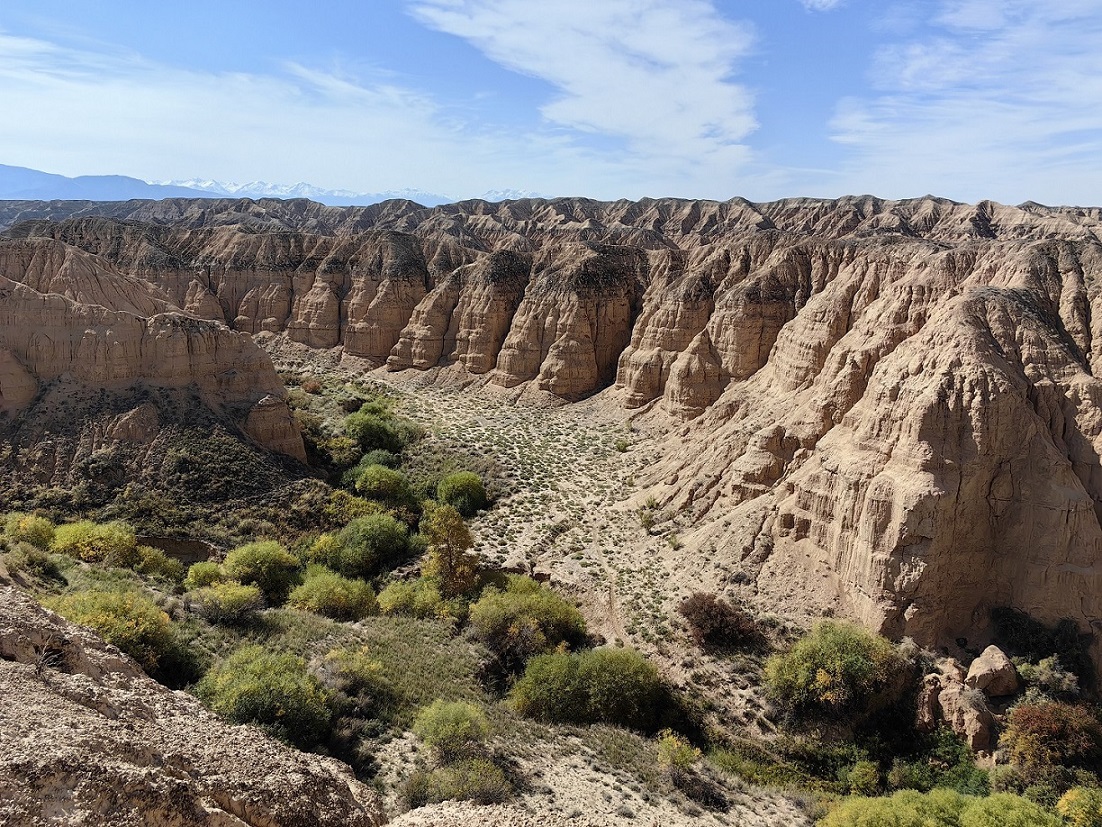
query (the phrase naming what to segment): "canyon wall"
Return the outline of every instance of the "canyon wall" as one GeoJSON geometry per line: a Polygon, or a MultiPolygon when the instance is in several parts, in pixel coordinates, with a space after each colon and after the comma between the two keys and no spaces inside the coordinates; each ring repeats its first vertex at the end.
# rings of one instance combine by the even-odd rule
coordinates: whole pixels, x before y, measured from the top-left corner
{"type": "MultiPolygon", "coordinates": [[[[527,384],[570,401],[602,392],[610,404],[672,421],[667,449],[648,473],[646,493],[696,518],[685,553],[723,555],[737,564],[732,581],[768,605],[837,608],[893,635],[910,635],[928,645],[961,639],[975,646],[989,635],[990,609],[1011,605],[1047,622],[1072,617],[1086,633],[1102,620],[1102,386],[1094,375],[1102,346],[1102,217],[1097,209],[961,204],[931,197],[897,202],[856,196],[834,201],[792,199],[765,204],[660,200],[603,203],[581,199],[468,202],[429,209],[405,201],[343,210],[300,201],[134,202],[39,209],[21,205],[10,235],[27,243],[60,244],[139,282],[132,302],[172,302],[200,326],[208,319],[247,333],[280,335],[314,348],[336,348],[391,370],[438,368],[509,388],[527,384]]],[[[0,368],[17,395],[28,392],[11,357],[0,368]]]]}

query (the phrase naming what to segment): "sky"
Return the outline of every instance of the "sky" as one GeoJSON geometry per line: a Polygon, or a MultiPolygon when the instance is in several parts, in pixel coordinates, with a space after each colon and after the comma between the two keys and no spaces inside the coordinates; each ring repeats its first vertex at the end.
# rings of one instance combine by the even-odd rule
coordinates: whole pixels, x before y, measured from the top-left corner
{"type": "Polygon", "coordinates": [[[1102,205],[1102,4],[1095,0],[550,0],[248,0],[171,3],[125,0],[2,0],[0,21],[0,162],[64,175],[121,174],[152,181],[195,178],[239,182],[258,180],[366,192],[413,189],[465,198],[490,190],[525,190],[550,197],[574,195],[605,199],[673,196],[724,200],[865,194],[898,199],[932,194],[968,202],[1102,205]]]}

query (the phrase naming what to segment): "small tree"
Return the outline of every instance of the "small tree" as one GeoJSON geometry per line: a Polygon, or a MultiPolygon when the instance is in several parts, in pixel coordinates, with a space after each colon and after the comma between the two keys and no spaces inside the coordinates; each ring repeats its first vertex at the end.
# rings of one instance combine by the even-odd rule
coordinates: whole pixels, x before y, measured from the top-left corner
{"type": "Polygon", "coordinates": [[[421,530],[429,544],[429,559],[424,567],[423,574],[439,583],[440,593],[447,598],[452,598],[472,592],[477,585],[480,569],[478,558],[467,551],[473,546],[473,537],[459,512],[449,504],[430,509],[421,522],[421,530]]]}

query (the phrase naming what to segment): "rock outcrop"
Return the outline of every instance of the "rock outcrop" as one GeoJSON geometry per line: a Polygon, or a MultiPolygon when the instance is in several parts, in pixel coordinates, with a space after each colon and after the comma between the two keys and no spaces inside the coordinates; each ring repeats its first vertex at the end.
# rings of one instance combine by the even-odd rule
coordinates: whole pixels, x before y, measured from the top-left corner
{"type": "Polygon", "coordinates": [[[4,747],[0,752],[0,822],[13,825],[94,824],[111,827],[136,824],[215,827],[262,824],[271,827],[323,827],[330,825],[365,827],[386,823],[377,793],[357,781],[347,766],[333,759],[297,752],[251,727],[226,725],[188,694],[169,690],[145,676],[133,661],[87,631],[46,611],[12,586],[0,586],[0,684],[3,688],[0,723],[4,747]]]}
{"type": "Polygon", "coordinates": [[[195,390],[202,404],[240,423],[261,447],[304,459],[303,443],[286,405],[284,389],[268,357],[247,335],[228,329],[224,324],[191,316],[173,305],[162,290],[142,278],[119,272],[113,265],[61,242],[46,239],[0,240],[0,408],[11,422],[29,408],[40,392],[60,382],[102,391],[120,391],[140,386],[195,390]]]}
{"type": "MultiPolygon", "coordinates": [[[[1102,213],[1097,209],[962,204],[931,197],[894,202],[864,196],[834,200],[790,199],[769,203],[657,200],[598,202],[583,199],[471,201],[429,209],[404,201],[343,210],[299,201],[185,201],[10,206],[9,215],[34,218],[11,229],[14,238],[64,244],[149,286],[140,302],[165,301],[246,332],[279,334],[314,348],[337,348],[393,370],[432,368],[509,388],[529,385],[567,401],[605,392],[609,402],[672,425],[668,447],[638,482],[665,507],[691,516],[684,554],[711,554],[728,564],[730,580],[714,582],[771,608],[813,614],[830,607],[893,636],[910,635],[923,645],[988,644],[992,609],[1012,606],[1047,624],[1070,617],[1086,634],[1102,621],[1102,384],[1096,377],[1102,352],[1102,213]]],[[[28,378],[3,356],[0,381],[19,400],[29,394],[28,378]]],[[[113,350],[97,339],[61,355],[89,352],[110,378],[113,350]]],[[[0,342],[27,366],[14,342],[0,342]]]]}

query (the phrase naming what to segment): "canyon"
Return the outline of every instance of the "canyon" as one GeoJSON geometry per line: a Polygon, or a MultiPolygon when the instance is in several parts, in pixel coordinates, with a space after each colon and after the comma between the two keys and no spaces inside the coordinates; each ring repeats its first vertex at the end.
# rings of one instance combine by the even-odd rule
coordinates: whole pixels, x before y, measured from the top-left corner
{"type": "MultiPolygon", "coordinates": [[[[1102,619],[1102,385],[1093,374],[1102,356],[1102,216],[1099,209],[963,204],[932,197],[893,202],[865,196],[834,200],[732,201],[533,199],[498,203],[471,201],[431,208],[400,200],[362,208],[335,208],[304,201],[230,199],[111,202],[6,202],[0,213],[0,393],[4,428],[24,434],[50,394],[69,384],[129,393],[140,386],[191,394],[209,415],[259,447],[301,460],[303,450],[266,349],[284,342],[355,361],[366,369],[492,389],[519,399],[566,405],[586,399],[665,433],[627,508],[652,499],[689,520],[680,555],[729,560],[734,571],[701,586],[727,589],[773,611],[850,616],[894,638],[909,636],[925,646],[981,648],[991,639],[991,610],[1010,606],[1050,625],[1068,617],[1088,636],[1102,619]]],[[[166,413],[136,404],[97,425],[95,444],[146,439],[166,413]]]]}

